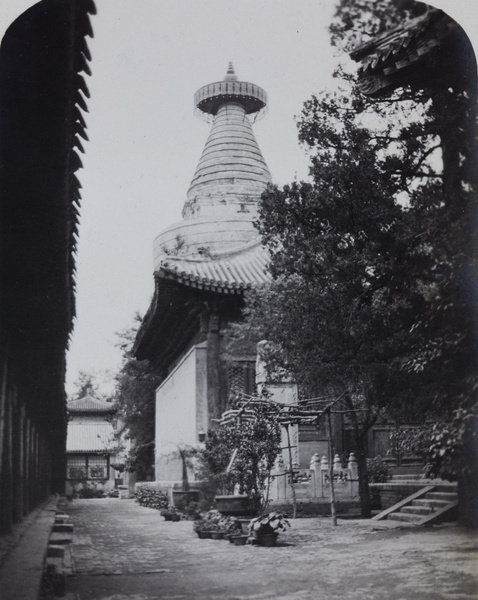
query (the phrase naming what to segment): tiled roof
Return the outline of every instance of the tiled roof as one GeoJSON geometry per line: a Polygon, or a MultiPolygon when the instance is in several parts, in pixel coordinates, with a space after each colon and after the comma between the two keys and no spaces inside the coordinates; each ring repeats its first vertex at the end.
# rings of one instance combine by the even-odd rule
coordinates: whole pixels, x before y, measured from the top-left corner
{"type": "Polygon", "coordinates": [[[162,262],[159,274],[162,277],[175,280],[185,285],[198,288],[219,291],[223,291],[227,293],[239,293],[246,289],[268,283],[270,279],[270,275],[267,269],[269,258],[267,251],[258,239],[238,250],[212,257],[196,258],[168,257],[162,262]]]}
{"type": "Polygon", "coordinates": [[[389,88],[403,83],[400,78],[408,74],[412,68],[415,69],[434,53],[438,51],[444,42],[460,29],[457,23],[442,11],[429,7],[422,15],[404,22],[397,27],[376,36],[368,42],[354,49],[350,54],[352,59],[361,63],[359,74],[359,87],[365,95],[379,95],[389,88]]]}
{"type": "Polygon", "coordinates": [[[82,424],[76,423],[69,423],[67,435],[67,452],[96,452],[107,451],[113,444],[113,434],[114,430],[112,424],[106,423],[86,423],[82,424]]]}
{"type": "Polygon", "coordinates": [[[85,397],[69,402],[67,406],[69,412],[76,413],[104,413],[113,412],[116,410],[114,405],[111,403],[102,401],[92,397],[93,396],[85,396],[85,397]]]}

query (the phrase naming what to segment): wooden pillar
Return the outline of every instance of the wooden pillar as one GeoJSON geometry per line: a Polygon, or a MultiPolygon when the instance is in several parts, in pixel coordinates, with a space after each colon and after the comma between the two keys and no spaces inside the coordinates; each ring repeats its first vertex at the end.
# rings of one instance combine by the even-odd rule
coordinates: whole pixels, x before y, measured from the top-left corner
{"type": "Polygon", "coordinates": [[[30,420],[29,433],[28,437],[29,439],[28,469],[29,479],[29,499],[28,506],[29,512],[35,505],[35,429],[34,424],[32,420],[30,420]]]}
{"type": "Polygon", "coordinates": [[[212,419],[219,419],[222,413],[220,402],[220,376],[219,353],[220,346],[219,323],[219,316],[215,314],[211,314],[209,318],[209,323],[207,337],[207,395],[209,422],[212,423],[212,419]]]}
{"type": "Polygon", "coordinates": [[[24,509],[23,505],[24,483],[23,454],[23,423],[25,410],[24,405],[20,403],[16,389],[13,392],[13,407],[12,430],[12,460],[13,504],[12,508],[13,522],[18,523],[23,519],[24,509]]]}
{"type": "Polygon", "coordinates": [[[12,391],[7,385],[4,398],[3,421],[3,442],[2,465],[2,476],[0,506],[0,533],[10,532],[12,521],[13,488],[12,467],[12,404],[13,400],[12,391]]]}
{"type": "Polygon", "coordinates": [[[23,437],[22,435],[23,443],[23,468],[24,478],[23,493],[24,497],[23,499],[24,515],[28,514],[30,502],[30,463],[29,459],[30,455],[30,420],[26,413],[23,422],[23,437]]]}
{"type": "Polygon", "coordinates": [[[8,394],[8,368],[7,361],[3,359],[2,366],[0,392],[0,533],[4,533],[9,531],[11,526],[11,519],[6,508],[6,504],[8,501],[9,487],[8,460],[7,456],[8,450],[8,425],[7,416],[8,394]]]}

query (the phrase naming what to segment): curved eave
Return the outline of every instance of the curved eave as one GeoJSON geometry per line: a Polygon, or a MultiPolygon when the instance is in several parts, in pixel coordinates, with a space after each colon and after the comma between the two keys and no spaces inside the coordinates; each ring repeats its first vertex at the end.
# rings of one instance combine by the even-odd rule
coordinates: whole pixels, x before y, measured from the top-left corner
{"type": "Polygon", "coordinates": [[[231,283],[223,281],[219,281],[209,280],[196,276],[169,271],[165,269],[161,269],[158,272],[158,277],[170,280],[176,281],[181,284],[192,288],[227,294],[242,294],[247,290],[253,287],[252,283],[231,283]]]}
{"type": "Polygon", "coordinates": [[[397,88],[409,85],[421,87],[459,85],[465,87],[473,85],[476,75],[476,62],[470,42],[463,29],[452,19],[441,10],[430,8],[422,15],[410,20],[391,30],[378,35],[368,42],[354,49],[350,54],[352,59],[361,63],[358,73],[358,87],[365,96],[384,96],[397,88]]]}

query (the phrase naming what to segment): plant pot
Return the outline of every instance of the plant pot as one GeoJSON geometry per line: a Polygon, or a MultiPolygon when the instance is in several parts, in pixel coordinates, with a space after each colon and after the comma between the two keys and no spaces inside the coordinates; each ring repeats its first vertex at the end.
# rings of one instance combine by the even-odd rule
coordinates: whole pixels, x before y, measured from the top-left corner
{"type": "Polygon", "coordinates": [[[249,536],[244,535],[241,535],[237,536],[233,536],[232,538],[232,542],[236,545],[245,545],[247,541],[248,537],[249,536]]]}
{"type": "Polygon", "coordinates": [[[240,516],[254,516],[257,512],[257,508],[249,496],[239,495],[224,495],[222,496],[216,496],[215,498],[217,510],[223,515],[240,516]]]}
{"type": "Polygon", "coordinates": [[[179,510],[183,510],[192,502],[199,502],[199,490],[190,490],[186,491],[180,490],[172,490],[173,505],[179,510]]]}
{"type": "Polygon", "coordinates": [[[211,534],[212,539],[219,540],[219,539],[223,539],[224,535],[224,532],[220,531],[212,531],[211,534]]]}
{"type": "Polygon", "coordinates": [[[264,534],[257,536],[258,541],[260,546],[265,546],[269,547],[276,546],[277,544],[278,533],[271,533],[267,534],[264,534]]]}
{"type": "Polygon", "coordinates": [[[202,539],[211,539],[212,533],[211,531],[197,530],[196,532],[199,538],[202,539]]]}
{"type": "Polygon", "coordinates": [[[244,534],[248,534],[249,532],[249,526],[251,519],[239,519],[239,520],[241,524],[242,533],[244,534]]]}

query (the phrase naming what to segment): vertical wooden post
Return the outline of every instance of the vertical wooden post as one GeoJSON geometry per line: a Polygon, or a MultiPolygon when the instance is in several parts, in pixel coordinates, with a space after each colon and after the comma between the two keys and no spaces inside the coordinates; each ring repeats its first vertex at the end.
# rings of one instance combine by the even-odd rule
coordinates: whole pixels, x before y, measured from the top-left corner
{"type": "Polygon", "coordinates": [[[7,392],[5,398],[3,436],[2,477],[2,495],[0,505],[0,532],[5,533],[11,531],[12,519],[13,491],[12,454],[12,404],[13,400],[11,391],[7,385],[7,392]]]}
{"type": "Polygon", "coordinates": [[[29,492],[30,494],[29,485],[29,453],[30,445],[29,434],[30,428],[29,419],[25,409],[25,415],[23,421],[23,432],[22,436],[23,444],[22,458],[23,460],[23,473],[24,481],[23,504],[24,516],[28,513],[29,507],[29,492]]]}
{"type": "Polygon", "coordinates": [[[336,506],[335,500],[334,479],[334,455],[333,442],[330,411],[330,407],[325,410],[326,416],[326,421],[327,431],[329,439],[329,468],[330,490],[331,515],[334,527],[337,525],[336,506]]]}
{"type": "Polygon", "coordinates": [[[297,515],[297,503],[294,483],[293,480],[293,463],[291,443],[290,439],[289,424],[284,425],[286,430],[289,458],[289,467],[290,485],[292,493],[293,513],[293,518],[295,519],[297,515]]]}
{"type": "Polygon", "coordinates": [[[213,419],[219,419],[222,413],[220,404],[221,402],[220,396],[219,349],[220,338],[219,340],[219,315],[211,314],[209,318],[209,325],[207,335],[207,395],[209,422],[213,419]]]}
{"type": "Polygon", "coordinates": [[[24,483],[23,462],[23,425],[24,407],[19,401],[16,391],[14,389],[13,398],[13,417],[12,421],[13,427],[12,432],[12,466],[13,500],[13,522],[18,524],[23,518],[24,509],[23,506],[23,496],[24,492],[23,487],[24,483]]]}
{"type": "Polygon", "coordinates": [[[2,366],[2,378],[0,390],[0,533],[5,533],[9,531],[11,526],[11,516],[8,510],[8,497],[10,493],[11,484],[8,466],[8,446],[9,442],[8,429],[8,370],[7,361],[4,360],[2,366]]]}

